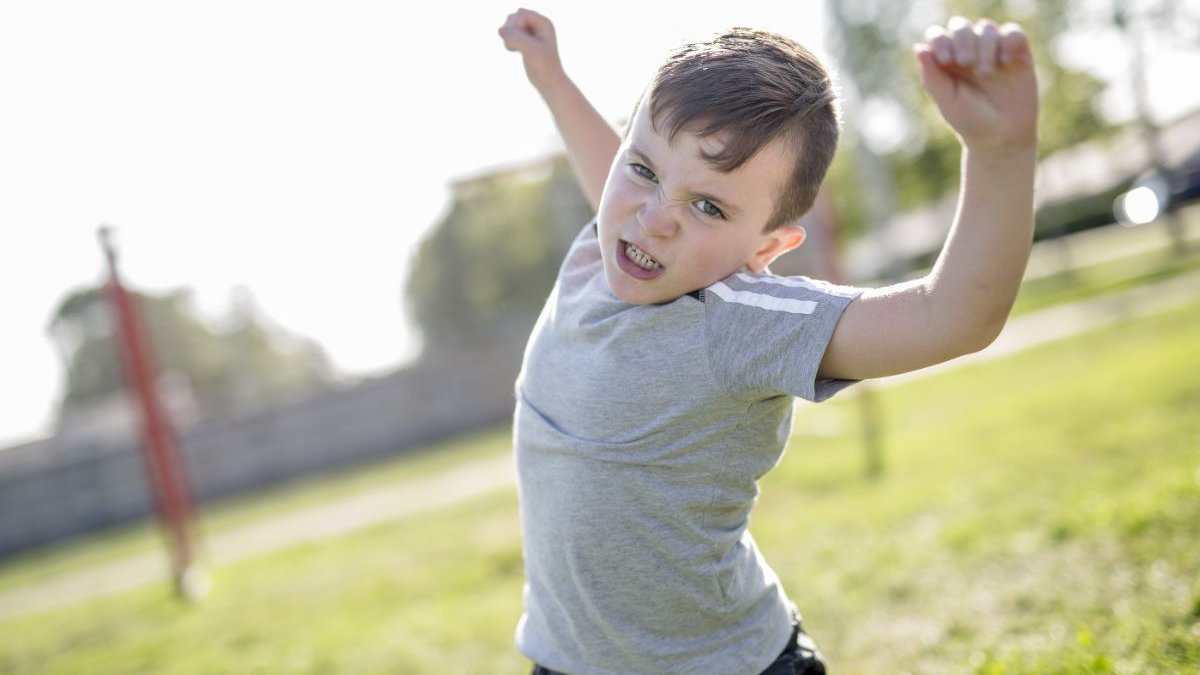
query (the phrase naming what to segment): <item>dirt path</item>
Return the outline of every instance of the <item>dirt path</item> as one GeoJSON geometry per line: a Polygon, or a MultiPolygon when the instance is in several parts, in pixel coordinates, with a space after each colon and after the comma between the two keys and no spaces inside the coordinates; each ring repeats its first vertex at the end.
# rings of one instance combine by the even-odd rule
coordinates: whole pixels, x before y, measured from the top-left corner
{"type": "MultiPolygon", "coordinates": [[[[433,476],[366,492],[350,497],[307,508],[228,531],[205,536],[206,563],[213,568],[287,547],[347,533],[386,521],[402,518],[485,494],[515,484],[515,472],[511,455],[504,455],[449,469],[433,476]]],[[[169,572],[166,558],[162,551],[137,555],[121,561],[98,565],[86,570],[62,573],[0,594],[0,621],[138,587],[150,583],[167,583],[169,572]]]]}

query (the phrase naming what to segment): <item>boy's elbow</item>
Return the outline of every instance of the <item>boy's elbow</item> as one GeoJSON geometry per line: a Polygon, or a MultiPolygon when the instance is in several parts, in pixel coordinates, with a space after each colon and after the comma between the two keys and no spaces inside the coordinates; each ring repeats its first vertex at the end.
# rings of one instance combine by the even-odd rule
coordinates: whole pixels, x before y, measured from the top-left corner
{"type": "Polygon", "coordinates": [[[968,344],[968,353],[974,353],[982,351],[991,345],[998,337],[1004,325],[1003,321],[990,323],[976,331],[976,334],[968,344]]]}
{"type": "Polygon", "coordinates": [[[963,331],[963,335],[961,339],[961,345],[964,350],[963,355],[979,352],[987,348],[998,338],[1006,323],[1008,316],[1007,308],[1002,312],[996,313],[990,316],[983,317],[975,322],[968,329],[963,331]]]}
{"type": "Polygon", "coordinates": [[[975,312],[953,312],[943,315],[944,321],[940,322],[943,333],[942,347],[945,353],[945,361],[984,350],[996,340],[1007,321],[1009,307],[987,313],[975,312]]]}

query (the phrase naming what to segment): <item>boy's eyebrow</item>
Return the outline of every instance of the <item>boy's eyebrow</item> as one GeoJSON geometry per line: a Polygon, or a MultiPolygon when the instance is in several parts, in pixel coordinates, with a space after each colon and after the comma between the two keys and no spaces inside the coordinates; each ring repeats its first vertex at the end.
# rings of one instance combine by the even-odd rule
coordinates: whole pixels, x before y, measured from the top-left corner
{"type": "MultiPolygon", "coordinates": [[[[709,193],[691,192],[691,196],[697,198],[709,201],[723,210],[727,216],[739,215],[741,209],[729,201],[714,194],[709,193]]],[[[629,148],[630,154],[635,156],[635,158],[657,174],[657,171],[649,157],[632,143],[630,143],[629,148]]]]}

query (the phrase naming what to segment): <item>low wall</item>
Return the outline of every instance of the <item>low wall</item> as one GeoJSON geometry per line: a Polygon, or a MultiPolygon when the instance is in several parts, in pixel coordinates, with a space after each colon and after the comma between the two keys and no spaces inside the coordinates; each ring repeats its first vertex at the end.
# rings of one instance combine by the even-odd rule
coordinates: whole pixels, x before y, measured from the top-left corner
{"type": "MultiPolygon", "coordinates": [[[[422,365],[344,389],[326,392],[301,402],[232,419],[200,423],[179,434],[179,442],[195,497],[201,502],[252,491],[274,483],[349,464],[409,452],[433,440],[511,420],[513,405],[513,385],[520,361],[520,349],[497,349],[492,353],[475,355],[460,362],[422,365]]],[[[139,450],[134,443],[64,447],[52,439],[0,452],[0,556],[148,516],[152,508],[139,450]]]]}

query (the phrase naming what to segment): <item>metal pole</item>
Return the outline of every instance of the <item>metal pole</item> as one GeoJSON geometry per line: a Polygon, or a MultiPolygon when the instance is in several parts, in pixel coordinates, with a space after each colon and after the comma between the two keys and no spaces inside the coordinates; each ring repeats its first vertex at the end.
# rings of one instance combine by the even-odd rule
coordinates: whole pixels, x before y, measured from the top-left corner
{"type": "Polygon", "coordinates": [[[207,591],[207,578],[198,563],[193,526],[193,512],[192,497],[167,413],[158,396],[155,384],[155,372],[150,343],[146,336],[136,302],[121,284],[109,228],[103,225],[97,233],[106,258],[109,276],[105,294],[115,325],[120,358],[127,389],[131,391],[139,415],[142,456],[157,513],[167,539],[172,578],[175,590],[181,597],[190,600],[200,599],[207,591]]]}

